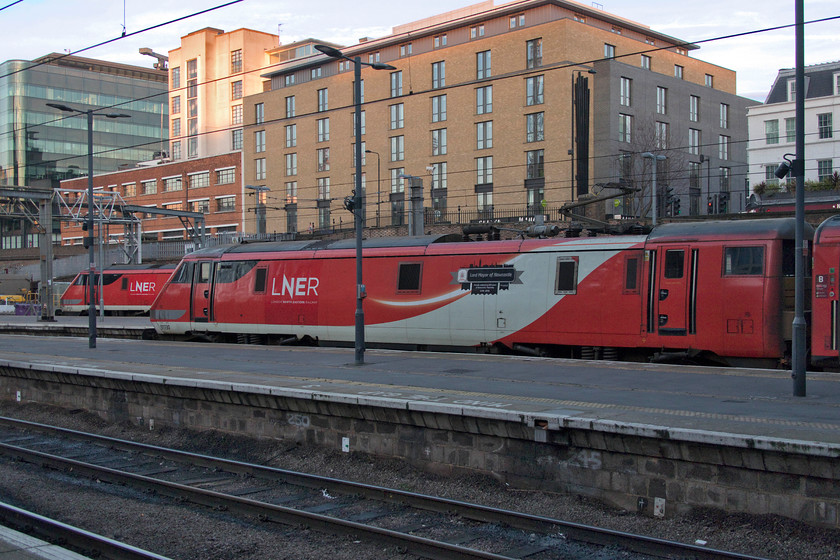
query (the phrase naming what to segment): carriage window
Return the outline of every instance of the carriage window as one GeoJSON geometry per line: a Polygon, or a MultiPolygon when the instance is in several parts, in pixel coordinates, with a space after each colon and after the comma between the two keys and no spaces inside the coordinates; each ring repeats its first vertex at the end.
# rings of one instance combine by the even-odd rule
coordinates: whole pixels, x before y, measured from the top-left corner
{"type": "Polygon", "coordinates": [[[762,275],[764,271],[764,247],[729,247],[725,248],[724,259],[724,268],[723,272],[724,276],[743,275],[762,275]]]}
{"type": "Polygon", "coordinates": [[[212,263],[207,261],[198,263],[197,279],[196,280],[197,283],[209,283],[210,280],[211,268],[212,263]]]}
{"type": "Polygon", "coordinates": [[[667,250],[665,257],[665,264],[664,277],[668,279],[678,279],[683,277],[684,273],[684,250],[667,250]]]}
{"type": "Polygon", "coordinates": [[[258,268],[255,274],[254,293],[261,293],[265,292],[266,288],[267,268],[258,268]]]}
{"type": "Polygon", "coordinates": [[[639,267],[640,257],[636,256],[626,258],[625,263],[625,278],[624,293],[639,293],[639,267]]]}
{"type": "Polygon", "coordinates": [[[80,274],[75,280],[73,283],[75,285],[86,285],[87,283],[88,275],[86,274],[80,274]]]}
{"type": "Polygon", "coordinates": [[[575,294],[577,285],[577,261],[572,257],[559,257],[557,263],[555,286],[555,294],[575,294]]]}
{"type": "Polygon", "coordinates": [[[217,284],[226,283],[231,283],[236,281],[243,277],[256,265],[256,261],[234,261],[230,262],[218,263],[215,281],[217,284]]]}
{"type": "Polygon", "coordinates": [[[102,285],[108,285],[112,284],[122,277],[122,274],[104,273],[102,276],[102,285]]]}
{"type": "Polygon", "coordinates": [[[422,263],[399,263],[399,275],[398,280],[397,293],[419,293],[421,286],[422,263]]]}
{"type": "Polygon", "coordinates": [[[181,265],[173,275],[170,281],[172,283],[191,283],[194,264],[193,262],[186,262],[181,264],[181,265]]]}

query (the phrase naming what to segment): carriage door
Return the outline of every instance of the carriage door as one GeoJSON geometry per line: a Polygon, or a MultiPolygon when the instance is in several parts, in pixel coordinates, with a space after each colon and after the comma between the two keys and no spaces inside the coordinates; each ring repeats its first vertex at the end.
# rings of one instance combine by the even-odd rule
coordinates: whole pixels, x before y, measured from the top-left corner
{"type": "Polygon", "coordinates": [[[677,247],[669,246],[660,248],[658,258],[659,262],[657,283],[658,289],[656,296],[656,310],[657,332],[661,335],[683,336],[687,334],[689,325],[688,310],[689,288],[690,284],[689,261],[690,250],[686,247],[677,247]]]}
{"type": "Polygon", "coordinates": [[[212,314],[211,297],[213,269],[214,271],[213,261],[198,261],[194,269],[191,305],[191,319],[193,322],[206,323],[213,320],[212,314]]]}

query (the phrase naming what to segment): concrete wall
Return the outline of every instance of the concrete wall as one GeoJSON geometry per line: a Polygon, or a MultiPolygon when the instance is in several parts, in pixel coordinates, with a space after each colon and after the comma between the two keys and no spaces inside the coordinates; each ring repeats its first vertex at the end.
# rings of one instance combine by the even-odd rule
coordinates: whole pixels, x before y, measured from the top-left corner
{"type": "Polygon", "coordinates": [[[729,437],[693,441],[651,429],[615,426],[565,427],[502,411],[427,403],[418,404],[382,398],[310,394],[295,390],[194,381],[180,385],[156,376],[86,374],[66,367],[42,372],[24,367],[0,367],[0,399],[42,403],[93,412],[110,422],[130,422],[153,429],[165,426],[203,430],[213,430],[340,449],[346,437],[351,451],[403,459],[420,468],[441,473],[476,472],[492,475],[514,487],[583,494],[644,514],[669,516],[696,507],[709,507],[729,512],[781,515],[818,526],[840,528],[837,511],[840,506],[840,464],[830,451],[809,451],[779,442],[740,441],[729,437]]]}

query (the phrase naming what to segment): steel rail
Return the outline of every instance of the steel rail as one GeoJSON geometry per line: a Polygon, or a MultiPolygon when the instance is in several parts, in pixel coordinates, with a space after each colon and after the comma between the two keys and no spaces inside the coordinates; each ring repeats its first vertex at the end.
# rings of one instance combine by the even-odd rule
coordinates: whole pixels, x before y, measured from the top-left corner
{"type": "MultiPolygon", "coordinates": [[[[288,483],[309,488],[324,489],[335,493],[360,495],[373,500],[402,504],[427,511],[455,514],[468,519],[505,525],[519,529],[548,534],[560,532],[571,539],[600,546],[617,546],[629,551],[665,557],[685,557],[714,560],[764,560],[759,557],[624,532],[444,498],[260,465],[167,448],[0,416],[0,425],[20,426],[43,433],[60,433],[70,438],[93,441],[118,449],[162,457],[173,461],[276,481],[281,480],[288,483]]],[[[186,489],[199,491],[201,498],[209,500],[205,503],[186,494],[172,494],[212,507],[223,505],[219,500],[228,495],[133,474],[125,473],[128,477],[153,489],[154,484],[163,483],[182,493],[186,489]]],[[[303,515],[305,522],[316,528],[336,530],[328,526],[337,519],[279,506],[269,506],[278,509],[279,522],[302,523],[298,515],[303,515]]],[[[242,502],[243,512],[263,517],[258,507],[263,503],[243,498],[231,497],[242,502]]],[[[355,534],[370,526],[347,521],[347,534],[355,534]]],[[[96,470],[101,467],[68,459],[60,458],[79,469],[89,466],[96,470]]],[[[394,535],[385,534],[384,541],[407,548],[407,543],[392,540],[402,532],[394,535]]],[[[0,444],[0,448],[31,451],[6,444],[0,444]]],[[[477,558],[505,558],[501,555],[477,556],[477,558]]],[[[46,455],[32,450],[34,459],[46,455]]],[[[420,538],[424,545],[435,542],[420,538]]],[[[457,547],[461,552],[474,550],[457,547]]],[[[455,556],[466,559],[472,556],[455,556]]],[[[112,471],[115,476],[122,471],[112,471]]],[[[374,527],[375,532],[384,531],[374,527]]]]}

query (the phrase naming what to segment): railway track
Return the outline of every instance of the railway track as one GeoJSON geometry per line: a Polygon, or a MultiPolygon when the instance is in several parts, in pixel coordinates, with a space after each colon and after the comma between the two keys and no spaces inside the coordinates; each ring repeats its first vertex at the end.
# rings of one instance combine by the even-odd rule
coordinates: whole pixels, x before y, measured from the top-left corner
{"type": "Polygon", "coordinates": [[[11,505],[6,503],[0,503],[0,525],[11,528],[50,543],[58,543],[61,547],[77,551],[86,557],[102,560],[168,560],[168,558],[148,551],[143,550],[109,538],[83,530],[11,505]]]}
{"type": "Polygon", "coordinates": [[[306,527],[331,534],[343,534],[383,544],[422,558],[506,559],[523,558],[538,560],[614,550],[627,558],[640,559],[657,557],[711,559],[752,559],[756,557],[593,527],[447,499],[252,464],[132,442],[35,423],[0,417],[0,451],[4,456],[102,481],[123,485],[261,521],[306,527]]]}

